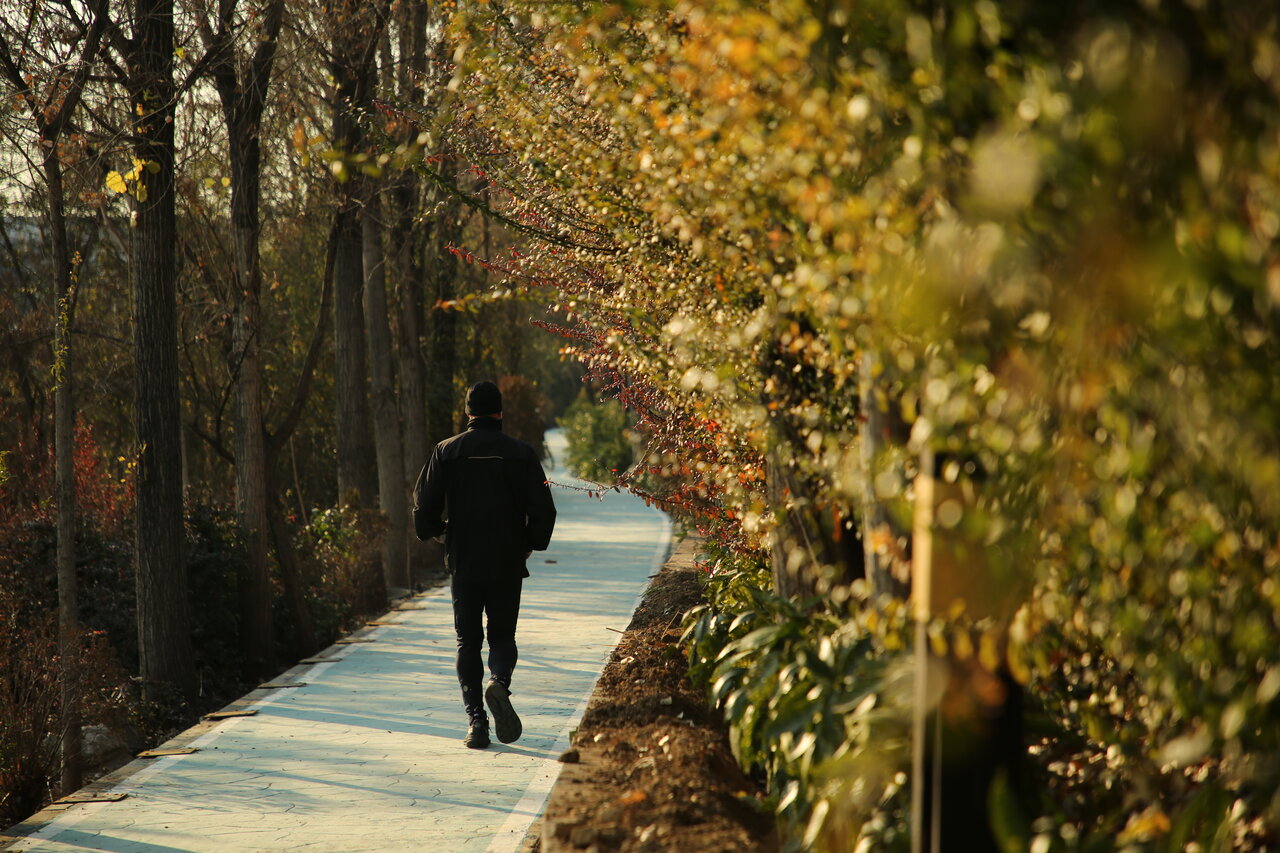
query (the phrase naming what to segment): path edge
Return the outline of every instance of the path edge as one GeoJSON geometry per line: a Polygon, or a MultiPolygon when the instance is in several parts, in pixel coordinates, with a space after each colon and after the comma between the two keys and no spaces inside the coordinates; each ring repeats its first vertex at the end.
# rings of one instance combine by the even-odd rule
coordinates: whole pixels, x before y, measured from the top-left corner
{"type": "MultiPolygon", "coordinates": [[[[588,783],[598,769],[588,760],[560,764],[560,770],[548,796],[540,817],[534,824],[521,851],[535,850],[544,853],[576,849],[563,838],[565,827],[560,827],[561,823],[575,824],[567,792],[573,786],[588,783]]],[[[704,543],[704,538],[694,535],[685,535],[677,540],[674,536],[666,558],[637,601],[636,611],[651,587],[656,583],[658,576],[670,570],[687,570],[694,565],[704,543]]],[[[583,706],[582,712],[604,699],[598,678],[590,696],[583,706]]],[[[632,628],[630,623],[625,634],[632,634],[632,628]]],[[[578,713],[576,719],[581,720],[583,713],[578,713]]],[[[619,638],[619,645],[625,639],[625,635],[619,638]]],[[[636,614],[633,609],[632,624],[636,614]]]]}
{"type": "MultiPolygon", "coordinates": [[[[0,851],[21,851],[24,843],[53,838],[79,821],[78,815],[88,816],[98,808],[109,807],[111,803],[84,803],[60,804],[53,802],[22,821],[0,830],[0,851]],[[55,826],[64,818],[68,819],[65,826],[55,826]]],[[[158,758],[134,758],[75,791],[73,795],[97,795],[111,793],[129,793],[148,778],[184,756],[158,758]]],[[[312,656],[337,660],[343,658],[350,646],[340,641],[358,638],[374,638],[380,630],[366,622],[384,619],[409,602],[419,601],[438,593],[442,586],[435,586],[390,600],[384,613],[369,617],[364,624],[312,656]]],[[[193,725],[150,749],[165,749],[199,746],[198,741],[222,728],[234,726],[245,718],[234,717],[227,719],[201,719],[193,725]]],[[[251,690],[212,713],[256,709],[272,703],[284,693],[284,688],[258,688],[251,690]]],[[[266,683],[277,681],[305,681],[307,674],[330,663],[299,663],[287,668],[266,683]]]]}

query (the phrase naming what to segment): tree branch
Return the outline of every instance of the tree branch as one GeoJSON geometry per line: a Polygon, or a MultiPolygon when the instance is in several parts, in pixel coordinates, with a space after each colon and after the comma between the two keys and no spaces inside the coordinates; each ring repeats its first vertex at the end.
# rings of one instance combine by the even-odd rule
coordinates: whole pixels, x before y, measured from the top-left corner
{"type": "Polygon", "coordinates": [[[326,320],[329,313],[338,240],[338,225],[336,217],[329,234],[326,251],[326,260],[320,307],[316,323],[295,391],[294,398],[284,419],[274,433],[264,430],[268,457],[272,458],[289,438],[299,422],[309,394],[310,387],[325,336],[326,320]]]}

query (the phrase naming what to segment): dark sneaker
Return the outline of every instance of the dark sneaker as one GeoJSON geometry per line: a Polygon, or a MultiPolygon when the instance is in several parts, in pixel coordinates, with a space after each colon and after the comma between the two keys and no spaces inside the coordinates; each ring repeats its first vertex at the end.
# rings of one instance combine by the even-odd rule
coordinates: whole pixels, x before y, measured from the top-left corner
{"type": "Polygon", "coordinates": [[[485,691],[485,700],[494,719],[495,731],[498,740],[503,743],[512,743],[522,735],[522,724],[510,701],[508,688],[496,681],[491,681],[485,691]]]}
{"type": "Polygon", "coordinates": [[[467,734],[463,741],[465,746],[472,749],[484,749],[490,745],[488,726],[488,721],[482,717],[471,718],[467,734]]]}

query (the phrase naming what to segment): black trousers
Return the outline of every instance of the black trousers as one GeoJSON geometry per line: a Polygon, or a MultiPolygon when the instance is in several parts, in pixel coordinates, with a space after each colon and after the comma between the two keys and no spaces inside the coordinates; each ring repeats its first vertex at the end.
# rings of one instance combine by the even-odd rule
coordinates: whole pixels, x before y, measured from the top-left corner
{"type": "Polygon", "coordinates": [[[457,641],[456,669],[466,711],[469,716],[484,715],[482,647],[485,639],[486,620],[489,647],[488,666],[491,678],[509,687],[518,656],[515,635],[523,579],[518,577],[495,582],[479,582],[460,579],[455,574],[451,581],[451,592],[457,641]]]}

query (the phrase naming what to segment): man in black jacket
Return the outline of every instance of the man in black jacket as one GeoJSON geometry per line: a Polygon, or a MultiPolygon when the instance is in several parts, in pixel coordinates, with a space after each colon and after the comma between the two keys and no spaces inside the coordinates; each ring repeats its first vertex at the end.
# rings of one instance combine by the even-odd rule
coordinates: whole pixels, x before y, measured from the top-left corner
{"type": "Polygon", "coordinates": [[[500,390],[491,381],[473,384],[466,397],[467,431],[438,443],[415,485],[413,516],[418,539],[444,538],[458,645],[456,666],[464,703],[470,721],[464,745],[478,750],[490,745],[485,703],[494,715],[496,737],[505,744],[518,739],[523,728],[509,698],[512,673],[517,661],[515,634],[523,578],[530,576],[524,563],[532,551],[547,549],[557,514],[538,455],[529,445],[502,432],[502,406],[500,390]],[[487,617],[490,680],[482,695],[483,666],[480,652],[485,634],[481,613],[487,617]]]}

